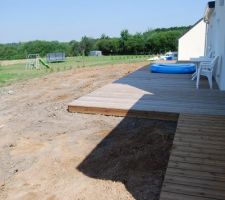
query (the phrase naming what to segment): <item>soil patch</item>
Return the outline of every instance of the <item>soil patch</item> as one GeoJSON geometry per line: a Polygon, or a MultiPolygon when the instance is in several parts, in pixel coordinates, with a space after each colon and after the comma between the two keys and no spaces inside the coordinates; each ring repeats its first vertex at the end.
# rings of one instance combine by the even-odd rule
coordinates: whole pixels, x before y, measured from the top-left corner
{"type": "Polygon", "coordinates": [[[79,170],[90,177],[103,180],[110,180],[114,182],[120,182],[124,184],[126,188],[136,200],[158,199],[160,192],[169,157],[175,130],[176,130],[176,123],[172,122],[158,121],[154,120],[125,118],[121,121],[119,125],[106,136],[78,167],[79,170]]]}
{"type": "Polygon", "coordinates": [[[0,200],[7,200],[107,200],[123,200],[158,199],[160,189],[165,171],[172,142],[173,135],[177,123],[140,119],[133,119],[117,117],[109,117],[98,115],[88,115],[67,112],[68,103],[77,98],[120,78],[126,74],[139,68],[148,63],[137,63],[135,64],[128,64],[77,69],[51,74],[47,76],[26,81],[8,87],[0,88],[0,200]]]}

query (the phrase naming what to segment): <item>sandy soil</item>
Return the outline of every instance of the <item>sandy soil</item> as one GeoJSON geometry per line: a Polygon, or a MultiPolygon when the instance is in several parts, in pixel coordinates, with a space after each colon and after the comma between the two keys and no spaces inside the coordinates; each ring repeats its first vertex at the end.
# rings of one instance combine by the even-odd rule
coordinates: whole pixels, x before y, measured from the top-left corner
{"type": "Polygon", "coordinates": [[[123,199],[127,200],[158,199],[162,182],[168,159],[176,124],[172,122],[166,122],[142,119],[133,119],[117,117],[109,117],[98,115],[90,115],[71,113],[67,113],[67,105],[70,101],[113,81],[145,64],[145,63],[125,65],[116,65],[108,67],[100,67],[79,69],[51,74],[45,77],[35,79],[0,89],[0,199],[29,200],[105,200],[116,200],[123,199]]]}

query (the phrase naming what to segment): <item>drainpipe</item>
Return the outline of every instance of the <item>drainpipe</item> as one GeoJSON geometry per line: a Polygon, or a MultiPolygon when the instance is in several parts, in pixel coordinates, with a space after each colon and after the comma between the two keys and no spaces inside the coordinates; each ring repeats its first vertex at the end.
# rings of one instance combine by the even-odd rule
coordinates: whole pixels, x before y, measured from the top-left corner
{"type": "Polygon", "coordinates": [[[204,56],[207,56],[208,50],[208,27],[209,25],[206,21],[206,25],[205,30],[206,28],[205,33],[205,45],[204,52],[204,56]]]}

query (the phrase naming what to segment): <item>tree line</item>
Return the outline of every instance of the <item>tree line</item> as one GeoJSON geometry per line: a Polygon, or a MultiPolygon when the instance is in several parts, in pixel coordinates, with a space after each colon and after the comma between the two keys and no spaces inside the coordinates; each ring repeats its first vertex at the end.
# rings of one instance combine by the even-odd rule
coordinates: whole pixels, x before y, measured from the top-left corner
{"type": "Polygon", "coordinates": [[[164,53],[168,51],[177,51],[178,47],[178,40],[185,32],[191,28],[191,26],[181,26],[183,27],[160,28],[146,31],[142,33],[130,34],[128,30],[121,31],[120,37],[110,37],[104,34],[99,38],[95,39],[87,36],[82,37],[81,41],[77,41],[73,40],[69,42],[47,41],[35,41],[16,43],[4,44],[0,44],[0,60],[20,59],[24,59],[29,54],[34,54],[38,53],[42,57],[46,56],[47,53],[54,52],[65,52],[67,56],[71,56],[88,55],[91,50],[98,50],[102,51],[103,55],[124,55],[155,54],[164,53]]]}

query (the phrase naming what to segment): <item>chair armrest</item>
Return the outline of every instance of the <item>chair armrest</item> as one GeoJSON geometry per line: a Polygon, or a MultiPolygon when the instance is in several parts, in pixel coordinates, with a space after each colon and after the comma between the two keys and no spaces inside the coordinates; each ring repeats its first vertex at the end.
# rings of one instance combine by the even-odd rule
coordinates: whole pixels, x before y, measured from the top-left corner
{"type": "Polygon", "coordinates": [[[210,66],[211,64],[211,62],[202,62],[201,61],[200,66],[210,66]]]}
{"type": "Polygon", "coordinates": [[[201,70],[211,70],[212,69],[212,65],[211,62],[204,62],[200,63],[200,66],[201,70]]]}

